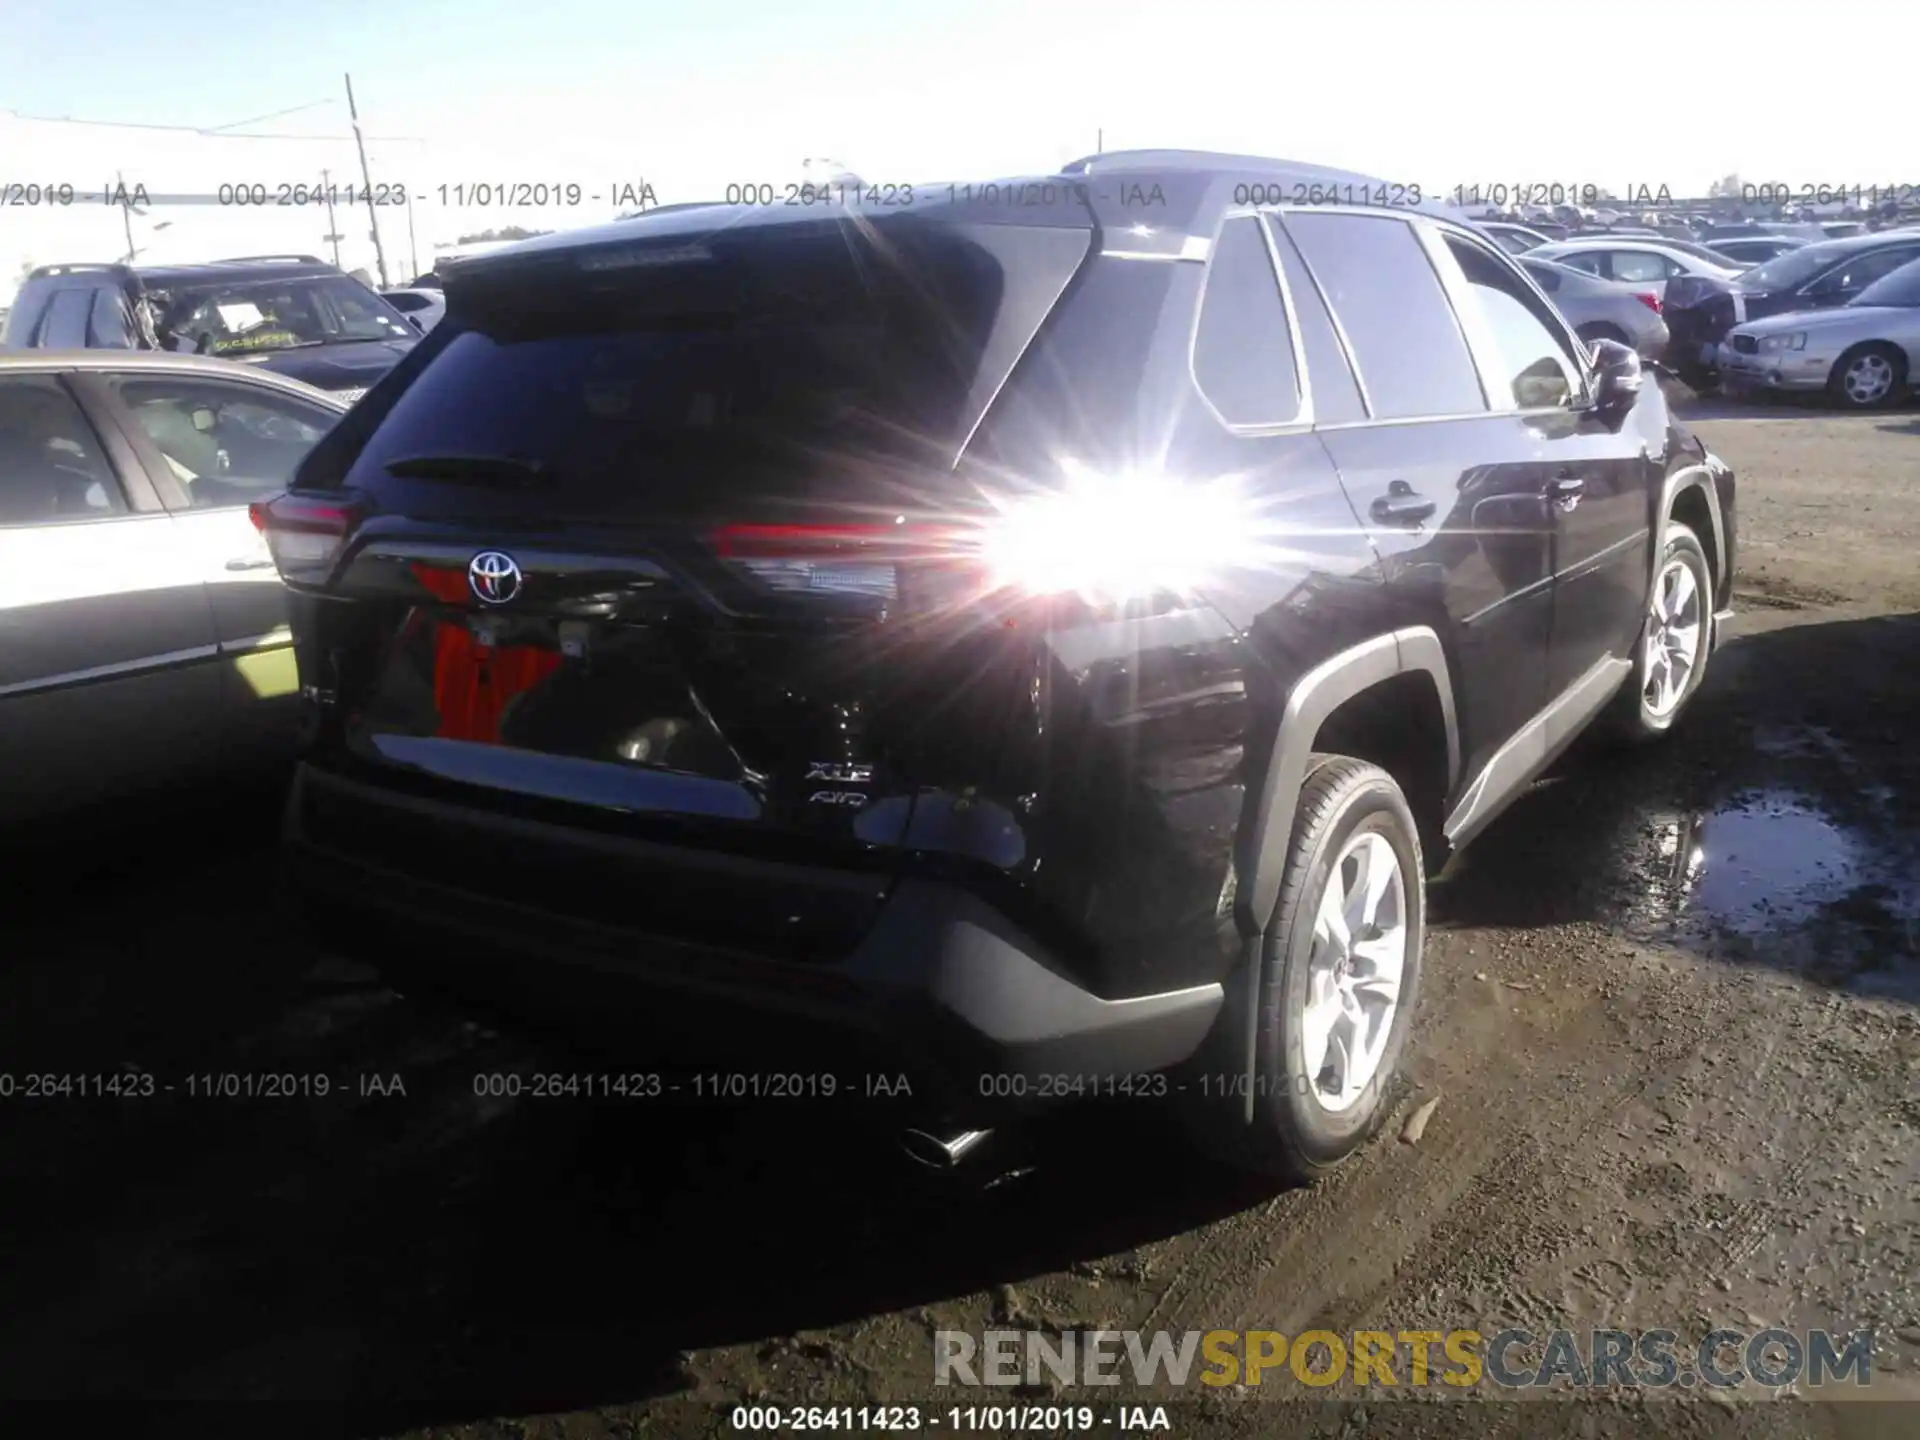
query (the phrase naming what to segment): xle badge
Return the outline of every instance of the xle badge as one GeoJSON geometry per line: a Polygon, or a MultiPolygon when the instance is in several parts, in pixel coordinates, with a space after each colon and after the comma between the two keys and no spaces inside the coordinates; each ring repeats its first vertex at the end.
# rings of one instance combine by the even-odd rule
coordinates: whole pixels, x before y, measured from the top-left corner
{"type": "Polygon", "coordinates": [[[812,762],[806,777],[808,781],[823,781],[831,783],[861,785],[871,784],[874,767],[870,764],[852,763],[812,762]]]}

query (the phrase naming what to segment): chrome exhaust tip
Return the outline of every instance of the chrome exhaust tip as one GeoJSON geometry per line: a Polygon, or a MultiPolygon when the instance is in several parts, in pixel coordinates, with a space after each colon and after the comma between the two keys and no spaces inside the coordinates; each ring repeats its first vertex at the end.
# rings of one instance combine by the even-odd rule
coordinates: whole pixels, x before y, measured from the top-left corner
{"type": "Polygon", "coordinates": [[[943,1170],[955,1168],[980,1147],[994,1133],[989,1130],[967,1130],[944,1136],[917,1129],[908,1129],[902,1133],[900,1143],[909,1158],[928,1168],[943,1170]]]}

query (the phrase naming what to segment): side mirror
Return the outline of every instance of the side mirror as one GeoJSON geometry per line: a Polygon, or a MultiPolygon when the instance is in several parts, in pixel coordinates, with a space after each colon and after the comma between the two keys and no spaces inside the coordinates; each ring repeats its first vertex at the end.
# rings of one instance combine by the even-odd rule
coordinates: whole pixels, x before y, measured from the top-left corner
{"type": "Polygon", "coordinates": [[[202,406],[194,409],[191,413],[191,422],[194,429],[201,433],[210,433],[216,428],[217,418],[214,411],[210,408],[202,406]]]}
{"type": "Polygon", "coordinates": [[[1613,340],[1600,339],[1591,343],[1590,348],[1594,363],[1595,386],[1594,407],[1603,413],[1623,413],[1633,405],[1645,382],[1645,371],[1637,352],[1629,346],[1613,340]]]}
{"type": "Polygon", "coordinates": [[[425,327],[422,321],[417,314],[409,313],[406,317],[409,324],[418,332],[424,334],[425,332],[425,327]]]}

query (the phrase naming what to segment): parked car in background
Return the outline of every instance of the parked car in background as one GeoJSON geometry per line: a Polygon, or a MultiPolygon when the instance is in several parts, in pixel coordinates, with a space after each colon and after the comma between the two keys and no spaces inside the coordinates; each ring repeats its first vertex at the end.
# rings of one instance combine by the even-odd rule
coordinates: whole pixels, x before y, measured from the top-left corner
{"type": "Polygon", "coordinates": [[[1878,409],[1904,398],[1920,375],[1920,259],[1913,260],[1875,281],[1841,307],[1816,311],[1792,311],[1734,326],[1720,350],[1722,385],[1732,391],[1826,391],[1837,403],[1852,409],[1878,409]]]}
{"type": "Polygon", "coordinates": [[[1377,181],[1246,157],[1106,152],[1020,188],[1054,198],[1018,210],[970,199],[824,216],[767,206],[691,211],[560,233],[454,267],[447,280],[460,318],[325,439],[260,519],[289,586],[315,721],[286,809],[287,881],[331,946],[507,1018],[598,1029],[648,1061],[910,1071],[915,1153],[952,1157],[1038,1101],[1040,1076],[1068,1074],[1089,1094],[1154,1073],[1212,1147],[1251,1169],[1313,1178],[1355,1151],[1389,1114],[1421,984],[1426,880],[1595,721],[1650,741],[1671,731],[1707,673],[1734,564],[1734,474],[1681,424],[1625,346],[1584,347],[1514,260],[1471,226],[1387,207],[1245,206],[1246,191],[1377,181]],[[1153,187],[1152,228],[1116,195],[1153,187]]]}
{"type": "Polygon", "coordinates": [[[22,284],[3,336],[10,348],[57,349],[97,348],[208,354],[264,368],[353,400],[366,391],[420,339],[419,331],[370,287],[313,256],[293,255],[248,257],[190,265],[63,264],[38,267],[22,284]]]}
{"type": "Polygon", "coordinates": [[[1520,264],[1544,291],[1582,340],[1591,345],[1603,339],[1629,345],[1646,360],[1658,360],[1668,345],[1668,330],[1660,315],[1660,301],[1651,291],[1634,289],[1560,264],[1528,255],[1520,257],[1520,264]]]}
{"type": "Polygon", "coordinates": [[[1738,221],[1716,223],[1707,227],[1702,233],[1702,242],[1713,246],[1723,239],[1783,236],[1812,241],[1828,238],[1820,225],[1809,221],[1738,221]]]}
{"type": "Polygon", "coordinates": [[[1833,222],[1823,222],[1820,227],[1827,238],[1846,238],[1868,233],[1870,227],[1863,221],[1835,221],[1833,222]]]}
{"type": "Polygon", "coordinates": [[[19,820],[258,758],[288,758],[297,738],[298,684],[284,589],[247,507],[285,488],[300,461],[348,408],[339,397],[260,368],[203,356],[97,350],[0,353],[0,754],[5,756],[0,819],[19,820]]]}
{"type": "Polygon", "coordinates": [[[1529,252],[1535,258],[1551,260],[1602,278],[1646,289],[1663,298],[1668,280],[1680,275],[1701,275],[1730,280],[1740,267],[1700,246],[1673,240],[1641,240],[1582,237],[1556,242],[1529,252]]]}
{"type": "Polygon", "coordinates": [[[1795,236],[1768,235],[1764,236],[1736,236],[1709,242],[1708,248],[1736,265],[1747,268],[1760,264],[1790,250],[1797,249],[1811,242],[1804,238],[1795,236]]]}
{"type": "Polygon", "coordinates": [[[381,294],[393,307],[401,312],[422,333],[427,333],[445,316],[445,298],[443,288],[422,286],[418,288],[401,288],[385,290],[381,294]]]}
{"type": "Polygon", "coordinates": [[[1669,283],[1664,313],[1671,335],[1668,362],[1695,389],[1712,384],[1720,368],[1719,347],[1734,326],[1790,311],[1832,309],[1846,304],[1872,283],[1920,256],[1920,232],[1892,231],[1816,242],[1793,249],[1735,277],[1688,276],[1669,283]]]}
{"type": "Polygon", "coordinates": [[[1530,227],[1509,222],[1495,221],[1477,222],[1479,228],[1493,238],[1500,246],[1511,254],[1522,254],[1538,246],[1552,242],[1550,236],[1530,227]]]}

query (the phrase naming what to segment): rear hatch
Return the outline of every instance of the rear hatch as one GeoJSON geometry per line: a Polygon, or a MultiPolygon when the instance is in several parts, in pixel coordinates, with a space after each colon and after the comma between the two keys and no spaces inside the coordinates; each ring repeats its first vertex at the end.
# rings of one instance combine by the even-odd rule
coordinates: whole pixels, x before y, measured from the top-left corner
{"type": "MultiPolygon", "coordinates": [[[[917,794],[940,767],[941,735],[964,736],[970,754],[1022,708],[1029,680],[1015,636],[975,605],[980,575],[964,540],[980,506],[955,483],[952,465],[973,424],[1089,251],[1091,219],[1069,212],[1022,225],[920,214],[774,223],[750,216],[730,229],[562,251],[456,278],[432,359],[405,383],[334,488],[309,475],[281,507],[320,540],[303,583],[325,595],[301,629],[302,662],[334,699],[321,748],[341,770],[459,803],[767,862],[891,872],[907,838],[917,794]]],[[[841,894],[824,921],[743,893],[718,928],[757,947],[806,929],[808,953],[852,941],[862,911],[841,894]]],[[[680,898],[688,933],[714,933],[712,897],[695,889],[680,898]]],[[[275,543],[284,574],[302,584],[297,536],[275,543]]],[[[671,930],[676,896],[648,907],[671,930]]]]}

